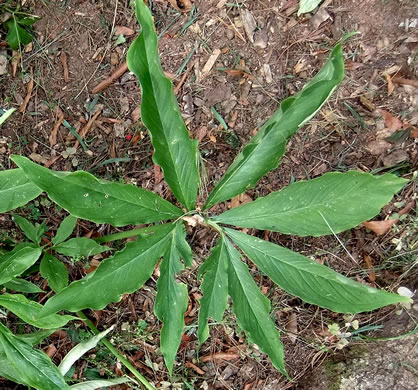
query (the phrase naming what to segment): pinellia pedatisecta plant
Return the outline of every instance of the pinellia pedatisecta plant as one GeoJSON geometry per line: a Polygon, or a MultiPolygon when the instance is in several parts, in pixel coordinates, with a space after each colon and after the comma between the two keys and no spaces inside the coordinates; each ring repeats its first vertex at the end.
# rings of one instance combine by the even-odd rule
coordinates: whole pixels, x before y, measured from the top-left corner
{"type": "MultiPolygon", "coordinates": [[[[355,313],[372,310],[386,305],[409,301],[406,297],[373,288],[350,279],[298,253],[233,228],[249,228],[303,236],[319,236],[336,234],[354,227],[377,214],[408,181],[390,174],[377,176],[357,171],[327,173],[316,179],[296,182],[267,196],[229,210],[219,215],[213,215],[210,209],[217,204],[228,200],[255,186],[262,177],[277,167],[291,136],[317,113],[343,79],[344,67],[341,43],[336,45],[321,70],[299,93],[284,100],[272,116],[242,150],[201,206],[196,205],[200,180],[198,142],[190,137],[181,115],[170,80],[165,76],[160,63],[157,40],[150,11],[142,0],[136,0],[136,13],[142,32],[130,47],[127,57],[128,66],[139,78],[142,94],[142,120],[149,131],[154,151],[153,159],[163,170],[165,180],[180,204],[175,205],[155,194],[137,186],[101,180],[84,171],[68,173],[52,171],[21,156],[11,156],[18,169],[0,171],[0,212],[7,212],[22,206],[44,192],[50,199],[69,213],[59,227],[50,244],[41,246],[41,238],[47,227],[33,225],[17,215],[14,219],[31,242],[22,243],[0,257],[0,284],[13,290],[11,284],[26,284],[18,277],[40,259],[40,272],[55,293],[43,306],[19,294],[4,294],[0,296],[0,305],[35,327],[53,329],[62,327],[75,317],[55,314],[63,310],[76,313],[97,331],[81,311],[87,309],[100,310],[110,303],[120,301],[123,295],[138,291],[151,276],[158,263],[160,274],[157,284],[154,312],[162,324],[159,346],[171,375],[184,328],[184,316],[188,303],[188,287],[176,279],[177,274],[192,264],[193,252],[186,239],[185,223],[197,223],[217,231],[219,240],[199,269],[203,296],[200,301],[197,336],[201,345],[209,336],[209,321],[221,322],[230,297],[237,322],[249,341],[258,345],[259,349],[268,355],[274,366],[286,376],[283,348],[278,331],[270,315],[270,302],[262,293],[252,277],[245,262],[246,256],[279,287],[309,303],[343,313],[355,313]],[[55,254],[77,257],[112,251],[112,247],[100,245],[133,236],[138,238],[102,261],[96,270],[85,277],[68,284],[67,269],[55,254]],[[80,237],[70,238],[78,218],[119,227],[129,225],[150,224],[144,228],[120,232],[94,240],[80,237]]],[[[4,326],[0,326],[0,361],[12,368],[5,372],[0,364],[0,375],[39,389],[61,389],[69,387],[46,356],[40,357],[41,352],[25,346],[4,326]],[[35,362],[42,360],[44,386],[36,381],[41,366],[35,362]],[[22,373],[22,358],[33,364],[22,373]]],[[[119,354],[124,364],[148,389],[153,387],[119,354]]],[[[114,347],[104,339],[110,349],[114,347]]]]}

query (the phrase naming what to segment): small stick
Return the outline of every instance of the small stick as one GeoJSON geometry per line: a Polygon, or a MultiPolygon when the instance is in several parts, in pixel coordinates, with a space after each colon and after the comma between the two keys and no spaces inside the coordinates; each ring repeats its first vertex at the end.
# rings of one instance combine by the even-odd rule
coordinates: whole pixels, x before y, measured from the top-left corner
{"type": "Polygon", "coordinates": [[[176,96],[179,92],[187,77],[190,72],[198,61],[198,59],[196,59],[188,68],[183,74],[180,80],[174,89],[174,93],[176,96]]]}
{"type": "Polygon", "coordinates": [[[414,88],[418,88],[418,80],[411,79],[407,79],[396,75],[392,77],[392,82],[395,83],[405,85],[410,85],[416,87],[414,88]]]}
{"type": "Polygon", "coordinates": [[[234,30],[238,37],[245,43],[246,43],[246,40],[238,30],[235,26],[234,24],[228,16],[228,18],[231,24],[232,25],[228,25],[222,18],[218,17],[218,20],[223,24],[229,29],[230,29],[234,30]]]}
{"type": "MultiPolygon", "coordinates": [[[[100,110],[95,113],[95,114],[88,122],[85,127],[80,130],[79,134],[82,139],[85,137],[90,130],[94,122],[100,114],[101,112],[101,110],[100,110]]],[[[74,145],[74,148],[77,149],[79,145],[80,144],[78,140],[77,140],[74,145]]]]}
{"type": "Polygon", "coordinates": [[[226,353],[220,352],[218,353],[206,355],[200,358],[201,363],[202,362],[205,362],[215,360],[233,360],[241,357],[239,356],[241,355],[234,353],[226,353]]]}
{"type": "Polygon", "coordinates": [[[31,78],[28,84],[27,90],[27,94],[19,110],[21,113],[25,112],[27,106],[30,100],[34,84],[33,77],[33,70],[31,67],[31,78]]]}
{"type": "Polygon", "coordinates": [[[189,368],[193,369],[194,371],[200,375],[204,375],[206,372],[193,363],[189,361],[186,361],[186,367],[189,368]]]}
{"type": "Polygon", "coordinates": [[[49,142],[51,147],[53,147],[57,142],[57,135],[59,127],[61,126],[64,120],[64,114],[62,110],[57,106],[56,111],[58,118],[57,122],[56,122],[52,131],[49,137],[49,142]]]}
{"type": "Polygon", "coordinates": [[[113,73],[107,78],[101,82],[92,90],[92,94],[96,94],[102,91],[118,79],[125,73],[128,71],[128,67],[127,62],[125,62],[117,68],[114,73],[113,73]]]}
{"type": "Polygon", "coordinates": [[[63,68],[64,81],[67,83],[69,82],[69,74],[68,63],[68,59],[66,54],[63,50],[61,53],[61,57],[60,57],[63,68]]]}
{"type": "Polygon", "coordinates": [[[15,78],[17,71],[18,66],[20,62],[22,56],[20,51],[13,51],[12,54],[12,58],[11,62],[12,66],[12,74],[13,78],[15,78]]]}
{"type": "MultiPolygon", "coordinates": [[[[126,60],[120,67],[116,69],[114,73],[113,73],[107,78],[98,84],[91,92],[92,94],[96,94],[104,90],[105,89],[129,70],[128,67],[126,60]]],[[[170,78],[171,80],[176,79],[175,75],[168,72],[164,72],[166,77],[170,78]]]]}

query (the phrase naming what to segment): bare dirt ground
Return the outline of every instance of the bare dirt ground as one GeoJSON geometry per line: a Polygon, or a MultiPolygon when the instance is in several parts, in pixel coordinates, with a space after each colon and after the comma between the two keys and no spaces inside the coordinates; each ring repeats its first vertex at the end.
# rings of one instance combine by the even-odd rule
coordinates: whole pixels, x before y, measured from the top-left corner
{"type": "MultiPolygon", "coordinates": [[[[314,119],[294,136],[280,166],[237,202],[267,194],[297,180],[316,177],[326,172],[354,169],[375,173],[390,172],[413,179],[418,166],[418,73],[418,10],[415,0],[325,0],[320,10],[297,18],[297,0],[194,0],[191,12],[179,12],[169,1],[152,0],[152,9],[159,38],[162,66],[172,79],[184,118],[192,136],[200,140],[200,151],[206,163],[207,179],[203,192],[209,192],[260,124],[272,114],[284,98],[297,92],[320,68],[334,44],[347,32],[360,31],[344,45],[346,76],[341,86],[314,119]],[[214,116],[213,107],[226,122],[228,129],[224,128],[214,116]],[[248,33],[249,20],[255,22],[257,29],[248,33]]],[[[31,79],[34,86],[24,112],[16,112],[0,130],[0,169],[11,169],[10,154],[22,154],[55,170],[89,170],[99,177],[135,183],[174,200],[159,171],[152,162],[152,148],[138,111],[140,91],[135,77],[127,71],[96,95],[91,91],[124,64],[127,48],[139,31],[130,0],[89,0],[37,1],[27,0],[25,6],[41,18],[34,26],[34,44],[23,53],[14,77],[11,64],[0,78],[0,108],[22,107],[31,79]],[[76,142],[73,131],[84,132],[85,149],[76,142]]],[[[180,348],[173,378],[169,377],[158,348],[160,325],[152,311],[155,294],[155,280],[150,280],[145,288],[100,312],[89,313],[99,328],[118,324],[113,340],[143,374],[160,389],[293,389],[330,355],[340,354],[362,341],[353,337],[341,352],[338,348],[340,339],[330,333],[327,326],[336,323],[343,327],[347,320],[343,316],[308,304],[286,294],[255,270],[254,276],[273,303],[272,311],[284,342],[288,372],[294,380],[290,381],[274,370],[266,357],[253,346],[248,346],[236,326],[232,312],[227,312],[224,324],[213,326],[210,340],[197,352],[196,330],[199,293],[195,267],[181,277],[189,285],[190,306],[186,316],[187,329],[180,348]],[[229,353],[229,359],[215,359],[216,353],[229,353]]],[[[401,218],[380,236],[362,226],[335,237],[301,239],[268,232],[257,232],[260,236],[311,257],[358,281],[395,291],[399,286],[417,289],[416,255],[418,222],[415,202],[418,182],[413,180],[376,219],[401,218]]],[[[106,351],[98,350],[79,362],[74,373],[76,378],[89,378],[106,373],[121,375],[121,368],[106,351]]],[[[53,231],[62,218],[60,212],[41,198],[21,211],[29,218],[47,222],[53,231]]],[[[52,358],[57,364],[84,330],[73,327],[50,338],[44,349],[52,344],[58,349],[52,358]]],[[[189,238],[197,254],[196,264],[203,262],[214,239],[207,231],[195,230],[189,238]]],[[[375,327],[396,316],[396,308],[389,308],[356,316],[361,327],[375,327]]],[[[0,244],[19,238],[9,214],[1,220],[0,244]]],[[[70,264],[72,278],[78,279],[98,264],[83,263],[70,264]]],[[[95,224],[83,222],[77,226],[79,235],[98,234],[95,224]]],[[[0,379],[0,389],[20,388],[0,379]]],[[[12,52],[4,45],[1,49],[10,59],[12,52]]],[[[234,205],[226,201],[216,212],[234,205]]],[[[107,226],[102,233],[112,232],[107,226]]]]}

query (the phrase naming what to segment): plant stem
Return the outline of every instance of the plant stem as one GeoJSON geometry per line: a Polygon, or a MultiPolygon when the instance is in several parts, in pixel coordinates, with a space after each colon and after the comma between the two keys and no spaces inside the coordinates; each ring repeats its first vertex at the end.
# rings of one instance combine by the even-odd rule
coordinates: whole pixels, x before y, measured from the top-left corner
{"type": "Polygon", "coordinates": [[[141,234],[144,234],[154,232],[164,225],[154,225],[148,227],[130,230],[112,234],[101,237],[95,238],[94,240],[98,243],[105,243],[113,241],[127,238],[137,236],[141,234]]]}
{"type": "MultiPolygon", "coordinates": [[[[142,376],[130,362],[130,361],[123,356],[110,342],[110,341],[103,337],[100,342],[104,344],[115,357],[135,376],[144,386],[147,390],[156,390],[156,388],[147,381],[145,377],[142,376]]],[[[94,325],[90,319],[81,311],[77,312],[77,314],[80,318],[84,320],[87,325],[93,332],[96,336],[100,332],[94,325]]]]}

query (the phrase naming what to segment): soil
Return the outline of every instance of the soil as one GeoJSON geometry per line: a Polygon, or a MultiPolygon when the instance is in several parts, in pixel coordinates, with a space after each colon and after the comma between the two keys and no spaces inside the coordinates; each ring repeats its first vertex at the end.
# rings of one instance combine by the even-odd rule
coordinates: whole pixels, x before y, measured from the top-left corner
{"type": "MultiPolygon", "coordinates": [[[[297,92],[320,68],[335,43],[348,32],[360,31],[344,44],[346,76],[342,84],[318,114],[293,137],[278,169],[271,172],[246,194],[247,199],[254,199],[286,186],[292,181],[317,177],[326,172],[354,169],[375,173],[390,172],[414,179],[418,163],[418,88],[393,82],[393,75],[417,81],[418,15],[415,0],[326,0],[318,11],[297,17],[297,0],[194,1],[194,14],[178,12],[168,1],[154,0],[152,4],[163,67],[179,88],[177,98],[191,136],[200,140],[200,151],[206,166],[207,180],[202,191],[201,203],[260,124],[270,117],[284,98],[297,92]],[[244,9],[252,15],[258,27],[252,43],[244,28],[241,15],[244,9]],[[207,60],[217,50],[221,51],[214,65],[207,73],[203,73],[207,60]],[[228,126],[226,131],[214,117],[212,107],[223,117],[228,126]]],[[[152,160],[152,146],[137,109],[141,98],[136,78],[128,71],[97,95],[90,91],[123,64],[127,50],[139,30],[130,1],[104,0],[28,1],[24,6],[41,19],[34,24],[34,45],[23,53],[15,77],[10,64],[7,74],[0,76],[0,108],[21,107],[32,77],[35,85],[24,113],[16,112],[0,129],[0,169],[12,169],[11,154],[23,154],[55,170],[91,170],[97,177],[136,183],[176,202],[152,160]],[[100,112],[84,139],[87,151],[81,145],[74,149],[76,140],[69,127],[78,132],[96,114],[100,112]],[[111,33],[120,26],[132,29],[122,39],[111,33]],[[57,126],[56,141],[51,136],[61,114],[66,122],[57,126]],[[63,62],[68,65],[69,76],[66,81],[63,62]]],[[[338,338],[329,333],[327,326],[336,323],[343,327],[347,321],[342,315],[304,303],[282,291],[253,269],[254,276],[272,301],[272,309],[285,346],[286,365],[293,382],[277,372],[255,346],[248,346],[236,326],[232,312],[226,312],[225,324],[212,326],[211,337],[201,348],[199,356],[220,352],[233,352],[240,356],[234,360],[214,360],[202,363],[198,359],[196,334],[193,327],[197,320],[199,291],[196,279],[197,271],[216,239],[213,233],[198,229],[191,232],[190,241],[197,255],[195,265],[180,277],[189,286],[191,307],[186,318],[189,327],[179,351],[174,377],[169,377],[158,349],[160,324],[152,313],[156,284],[151,279],[145,288],[102,311],[89,314],[100,329],[117,323],[116,341],[140,371],[159,388],[272,390],[297,388],[310,373],[338,351],[338,338]],[[145,328],[138,334],[138,324],[145,320],[145,328]]],[[[416,289],[417,216],[415,206],[386,233],[379,236],[361,226],[337,236],[304,239],[267,232],[249,232],[313,258],[352,278],[393,291],[401,286],[416,289]]],[[[64,214],[40,199],[21,213],[46,221],[53,232],[64,214]]],[[[417,197],[417,180],[413,180],[375,219],[382,220],[396,213],[417,197]]],[[[122,373],[115,361],[90,357],[77,363],[76,374],[80,377],[91,371],[122,373]]],[[[381,325],[396,317],[396,308],[390,307],[356,316],[361,326],[381,325]]],[[[57,364],[71,347],[71,339],[67,336],[49,340],[58,349],[53,359],[57,364]]],[[[6,233],[17,236],[9,213],[0,220],[0,240],[4,246],[6,233]]],[[[77,226],[77,235],[97,234],[97,226],[84,221],[77,226]]],[[[93,264],[71,264],[71,276],[78,280],[93,264]]],[[[210,211],[217,213],[231,207],[231,202],[225,202],[210,211]]],[[[0,389],[20,388],[0,379],[0,389]]],[[[103,226],[101,233],[113,232],[109,226],[103,226]]]]}

